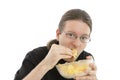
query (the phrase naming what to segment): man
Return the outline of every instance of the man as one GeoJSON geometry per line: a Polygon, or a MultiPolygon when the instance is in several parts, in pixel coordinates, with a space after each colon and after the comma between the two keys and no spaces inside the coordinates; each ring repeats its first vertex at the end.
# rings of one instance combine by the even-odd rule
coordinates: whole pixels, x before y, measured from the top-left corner
{"type": "Polygon", "coordinates": [[[62,17],[60,21],[58,29],[56,31],[56,39],[49,42],[47,46],[40,47],[33,50],[28,53],[25,58],[21,67],[17,72],[15,76],[15,80],[22,80],[20,79],[27,80],[97,80],[96,75],[96,67],[94,63],[92,64],[90,64],[90,66],[92,70],[88,72],[85,72],[88,74],[84,76],[77,76],[73,79],[66,79],[61,76],[57,70],[55,66],[56,64],[61,63],[65,63],[67,60],[67,62],[76,61],[84,59],[93,59],[93,55],[85,51],[84,50],[87,44],[90,40],[90,36],[92,29],[92,21],[89,15],[84,11],[80,9],[72,9],[68,11],[62,16],[62,17]],[[72,49],[76,49],[78,53],[76,58],[73,58],[73,54],[72,49]]]}

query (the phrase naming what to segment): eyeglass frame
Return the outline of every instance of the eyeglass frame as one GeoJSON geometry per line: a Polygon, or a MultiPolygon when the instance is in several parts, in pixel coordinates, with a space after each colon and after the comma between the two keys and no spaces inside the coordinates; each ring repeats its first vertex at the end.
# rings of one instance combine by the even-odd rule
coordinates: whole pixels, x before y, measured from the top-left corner
{"type": "MultiPolygon", "coordinates": [[[[68,39],[76,40],[78,37],[76,33],[70,31],[68,32],[63,31],[61,32],[65,33],[66,37],[70,38],[68,39]],[[71,35],[73,36],[70,36],[71,35]]],[[[91,41],[91,40],[90,36],[89,36],[85,34],[84,34],[79,37],[79,38],[82,43],[87,43],[91,41]],[[86,38],[88,39],[85,41],[84,42],[82,38],[84,37],[85,38],[84,36],[88,36],[86,38]]]]}

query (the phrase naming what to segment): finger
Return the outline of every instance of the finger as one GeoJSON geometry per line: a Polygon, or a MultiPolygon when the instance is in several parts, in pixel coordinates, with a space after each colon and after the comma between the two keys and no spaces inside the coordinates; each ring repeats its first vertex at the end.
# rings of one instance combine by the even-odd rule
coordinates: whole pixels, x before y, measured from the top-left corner
{"type": "Polygon", "coordinates": [[[93,71],[96,71],[97,70],[97,66],[93,63],[91,63],[90,66],[93,71]]]}
{"type": "Polygon", "coordinates": [[[86,59],[92,59],[92,56],[87,56],[86,59]]]}
{"type": "Polygon", "coordinates": [[[97,75],[96,74],[96,71],[90,71],[89,70],[88,75],[93,76],[97,75]]]}
{"type": "Polygon", "coordinates": [[[96,80],[96,74],[97,68],[95,64],[93,63],[90,64],[91,70],[92,71],[88,71],[88,75],[93,77],[93,80],[95,79],[96,80]]]}
{"type": "Polygon", "coordinates": [[[87,61],[88,60],[92,60],[90,61],[94,62],[94,60],[92,56],[86,56],[87,61]]]}
{"type": "Polygon", "coordinates": [[[62,46],[61,47],[61,54],[65,55],[69,55],[72,56],[72,50],[66,47],[62,46]]]}
{"type": "Polygon", "coordinates": [[[68,48],[66,48],[65,51],[65,53],[72,56],[73,54],[72,50],[68,48]]]}
{"type": "Polygon", "coordinates": [[[77,80],[97,80],[97,77],[95,76],[78,76],[74,79],[77,80]]]}
{"type": "Polygon", "coordinates": [[[71,52],[61,52],[60,55],[67,55],[72,57],[73,56],[71,52]]]}
{"type": "Polygon", "coordinates": [[[78,76],[74,79],[77,80],[93,80],[91,76],[78,76]]]}
{"type": "Polygon", "coordinates": [[[85,77],[83,76],[77,76],[76,75],[75,80],[85,80],[85,77]]]}
{"type": "Polygon", "coordinates": [[[61,54],[60,57],[62,59],[67,58],[71,58],[73,56],[66,54],[61,54]]]}

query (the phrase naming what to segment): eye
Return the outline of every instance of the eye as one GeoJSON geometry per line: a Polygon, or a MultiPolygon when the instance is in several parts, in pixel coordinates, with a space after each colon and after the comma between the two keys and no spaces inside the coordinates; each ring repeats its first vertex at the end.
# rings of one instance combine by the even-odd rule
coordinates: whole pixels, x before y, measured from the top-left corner
{"type": "Polygon", "coordinates": [[[82,42],[89,42],[90,40],[89,36],[84,36],[86,35],[80,37],[80,38],[82,42]]]}
{"type": "Polygon", "coordinates": [[[71,33],[68,33],[69,36],[75,36],[71,33]]]}
{"type": "Polygon", "coordinates": [[[76,35],[72,33],[68,33],[66,34],[69,38],[74,39],[76,38],[76,35]]]}
{"type": "Polygon", "coordinates": [[[87,40],[89,38],[86,36],[81,36],[82,41],[83,40],[87,40]]]}

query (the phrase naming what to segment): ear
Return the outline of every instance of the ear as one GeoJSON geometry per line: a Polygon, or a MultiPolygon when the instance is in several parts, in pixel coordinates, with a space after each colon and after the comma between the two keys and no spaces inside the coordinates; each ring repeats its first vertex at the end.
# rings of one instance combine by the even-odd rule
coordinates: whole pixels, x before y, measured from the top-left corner
{"type": "Polygon", "coordinates": [[[59,40],[60,30],[58,28],[56,31],[56,39],[59,40]]]}

